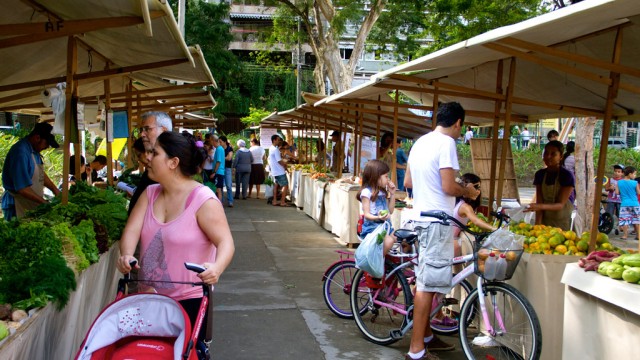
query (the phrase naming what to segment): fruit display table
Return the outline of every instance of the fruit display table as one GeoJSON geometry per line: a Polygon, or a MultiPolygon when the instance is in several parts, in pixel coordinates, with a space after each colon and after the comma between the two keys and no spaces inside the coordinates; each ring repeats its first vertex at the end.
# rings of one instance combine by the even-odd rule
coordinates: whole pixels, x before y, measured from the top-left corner
{"type": "Polygon", "coordinates": [[[77,352],[83,339],[94,320],[105,306],[114,300],[116,292],[117,283],[120,276],[115,266],[119,251],[117,242],[109,251],[101,255],[99,262],[89,267],[76,278],[77,284],[76,290],[70,294],[70,298],[65,308],[59,312],[52,303],[39,310],[20,327],[17,332],[7,339],[0,348],[0,359],[6,360],[23,359],[73,359],[77,352]]]}
{"type": "Polygon", "coordinates": [[[526,296],[533,306],[539,318],[542,330],[543,340],[541,359],[561,359],[563,343],[563,321],[565,288],[561,281],[565,266],[569,263],[575,263],[579,260],[579,256],[545,255],[537,255],[524,253],[513,277],[508,283],[514,286],[526,296]]]}
{"type": "Polygon", "coordinates": [[[586,272],[576,264],[567,264],[561,282],[567,286],[564,295],[564,321],[562,359],[620,359],[635,358],[634,354],[640,341],[640,285],[632,284],[602,276],[592,271],[586,272]]]}

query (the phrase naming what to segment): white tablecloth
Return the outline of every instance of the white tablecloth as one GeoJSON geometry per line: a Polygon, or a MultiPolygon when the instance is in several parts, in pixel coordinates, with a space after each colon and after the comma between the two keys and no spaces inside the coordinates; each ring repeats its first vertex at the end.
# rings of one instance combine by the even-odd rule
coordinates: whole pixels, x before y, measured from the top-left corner
{"type": "Polygon", "coordinates": [[[640,344],[640,285],[632,284],[602,276],[594,272],[585,272],[575,264],[567,264],[561,281],[566,285],[564,304],[564,341],[562,349],[563,359],[597,360],[604,359],[628,359],[637,358],[638,344],[640,344]]]}

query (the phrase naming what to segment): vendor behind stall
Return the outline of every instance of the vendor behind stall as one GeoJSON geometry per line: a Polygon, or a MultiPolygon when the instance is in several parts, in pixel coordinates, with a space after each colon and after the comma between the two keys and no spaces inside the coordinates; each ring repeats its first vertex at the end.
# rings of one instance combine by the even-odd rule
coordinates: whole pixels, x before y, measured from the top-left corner
{"type": "Polygon", "coordinates": [[[34,209],[42,203],[48,202],[44,199],[44,186],[48,188],[56,195],[60,192],[44,171],[44,166],[41,152],[49,147],[58,148],[59,146],[51,132],[53,128],[49,123],[37,123],[30,134],[13,145],[7,154],[2,171],[2,179],[5,190],[2,200],[2,208],[5,220],[10,220],[14,217],[22,218],[26,211],[34,209]]]}
{"type": "Polygon", "coordinates": [[[533,183],[536,187],[536,196],[537,202],[529,205],[526,211],[536,211],[536,224],[541,224],[555,227],[559,227],[565,230],[569,230],[571,223],[571,214],[574,208],[573,204],[574,198],[573,192],[575,185],[575,181],[572,174],[566,169],[561,166],[562,156],[564,149],[562,142],[555,140],[549,142],[544,149],[543,161],[547,167],[536,172],[533,183]]]}

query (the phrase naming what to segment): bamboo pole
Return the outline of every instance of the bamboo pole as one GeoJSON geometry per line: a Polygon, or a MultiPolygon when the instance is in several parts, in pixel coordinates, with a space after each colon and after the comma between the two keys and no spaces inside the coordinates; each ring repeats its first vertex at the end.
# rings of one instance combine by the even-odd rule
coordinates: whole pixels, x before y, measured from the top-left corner
{"type": "MultiPolygon", "coordinates": [[[[604,174],[604,170],[606,163],[607,146],[601,144],[608,144],[609,133],[611,128],[611,122],[614,102],[618,94],[618,90],[620,82],[620,73],[611,71],[610,76],[611,85],[608,88],[601,142],[596,179],[595,194],[593,201],[593,217],[591,227],[591,236],[589,244],[589,252],[595,249],[598,232],[598,228],[600,204],[600,195],[602,191],[602,181],[604,174]]],[[[622,28],[619,27],[616,34],[615,43],[612,59],[612,64],[619,64],[621,55],[622,41],[622,28]]]]}
{"type": "Polygon", "coordinates": [[[67,86],[65,94],[66,96],[65,119],[64,130],[63,155],[63,179],[61,203],[64,205],[68,204],[69,186],[70,154],[70,140],[72,117],[72,102],[74,82],[73,80],[75,73],[77,70],[77,45],[73,36],[68,37],[67,52],[67,72],[66,76],[67,86]]]}
{"type": "Polygon", "coordinates": [[[516,60],[514,56],[511,60],[505,107],[505,129],[501,152],[500,167],[496,202],[498,207],[500,207],[502,198],[504,181],[506,169],[506,160],[508,147],[510,147],[510,137],[505,135],[510,134],[511,111],[512,107],[512,100],[514,89],[516,66],[516,60]]]}
{"type": "MultiPolygon", "coordinates": [[[[499,115],[502,104],[500,100],[496,100],[494,107],[495,116],[493,126],[493,134],[491,158],[490,181],[490,186],[488,204],[490,210],[495,199],[496,191],[496,184],[497,158],[498,145],[500,140],[498,137],[499,131],[500,117],[499,115]]],[[[503,60],[499,60],[498,64],[496,82],[496,93],[501,94],[503,93],[502,85],[503,79],[503,60]]]]}

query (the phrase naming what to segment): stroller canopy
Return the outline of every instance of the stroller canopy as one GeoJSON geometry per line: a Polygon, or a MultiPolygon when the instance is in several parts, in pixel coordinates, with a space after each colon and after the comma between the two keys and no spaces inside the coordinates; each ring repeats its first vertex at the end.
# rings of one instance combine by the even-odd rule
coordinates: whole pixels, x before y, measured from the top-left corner
{"type": "Polygon", "coordinates": [[[129,337],[161,337],[176,338],[173,348],[174,359],[180,359],[187,342],[191,335],[191,325],[188,316],[179,303],[167,296],[156,294],[134,294],[114,302],[103,310],[91,327],[76,359],[83,360],[92,360],[92,354],[99,350],[112,345],[122,339],[129,337]]]}

